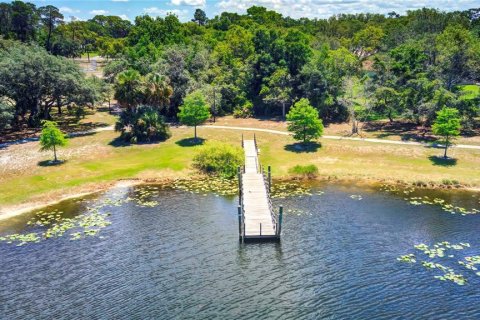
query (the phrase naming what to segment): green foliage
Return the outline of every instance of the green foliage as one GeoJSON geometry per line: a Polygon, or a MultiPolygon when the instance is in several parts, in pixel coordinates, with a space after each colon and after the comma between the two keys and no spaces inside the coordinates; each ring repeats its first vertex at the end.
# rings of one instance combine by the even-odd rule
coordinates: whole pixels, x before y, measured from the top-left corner
{"type": "Polygon", "coordinates": [[[244,105],[240,107],[236,107],[234,110],[233,115],[235,118],[248,118],[253,117],[253,104],[249,101],[247,101],[244,105]]]}
{"type": "Polygon", "coordinates": [[[444,107],[439,111],[437,113],[437,117],[432,127],[432,130],[434,134],[444,137],[445,149],[444,157],[446,157],[448,148],[451,144],[451,140],[458,136],[460,133],[460,119],[458,110],[451,108],[444,107]]]}
{"type": "Polygon", "coordinates": [[[288,126],[288,130],[293,133],[293,138],[296,140],[300,140],[304,143],[309,142],[320,137],[323,133],[323,125],[322,120],[318,118],[318,111],[312,107],[307,99],[304,98],[299,101],[295,103],[293,107],[287,115],[288,126]]]}
{"type": "Polygon", "coordinates": [[[22,118],[28,115],[29,126],[37,126],[43,118],[47,120],[51,118],[50,112],[54,106],[60,111],[62,107],[76,105],[93,105],[99,98],[97,88],[88,80],[75,63],[70,60],[50,55],[43,49],[38,47],[15,44],[7,49],[0,51],[0,94],[15,102],[16,113],[22,118]]]}
{"type": "MultiPolygon", "coordinates": [[[[188,93],[201,90],[210,106],[215,105],[215,116],[235,112],[236,116],[247,116],[246,102],[251,101],[255,107],[254,114],[259,115],[285,114],[293,101],[306,97],[324,120],[331,121],[346,121],[351,115],[351,105],[368,109],[369,119],[401,116],[429,126],[436,113],[443,105],[459,109],[463,122],[474,128],[478,102],[465,102],[465,95],[455,90],[455,85],[480,82],[480,23],[475,10],[448,12],[427,8],[409,11],[403,15],[392,12],[388,14],[343,14],[325,19],[294,19],[260,6],[249,7],[246,14],[224,12],[209,20],[202,9],[196,10],[192,21],[183,23],[174,15],[163,17],[138,16],[133,23],[115,16],[98,15],[89,20],[65,22],[60,10],[50,5],[38,8],[29,2],[0,3],[0,38],[38,44],[52,54],[68,57],[89,57],[91,53],[114,59],[104,69],[106,81],[115,84],[116,96],[122,105],[133,108],[140,104],[155,105],[165,116],[176,116],[188,93]],[[364,79],[365,89],[363,102],[347,92],[345,83],[352,77],[364,79]]],[[[61,70],[63,86],[53,82],[58,79],[49,68],[57,70],[56,63],[45,64],[39,57],[29,56],[27,66],[28,79],[21,80],[29,85],[27,93],[39,92],[36,86],[30,85],[34,66],[39,70],[39,78],[53,79],[51,88],[56,88],[53,101],[61,101],[61,106],[92,104],[91,97],[100,97],[105,102],[105,95],[90,92],[82,97],[83,80],[74,74],[61,70]]],[[[44,93],[28,96],[24,91],[20,102],[10,94],[1,93],[16,102],[20,118],[28,116],[30,125],[38,124],[43,119],[51,119],[50,108],[55,106],[44,93]]],[[[0,39],[1,59],[12,65],[10,43],[0,39]]],[[[17,77],[0,78],[4,84],[17,77]]],[[[10,86],[5,91],[12,92],[10,86]]]]}
{"type": "Polygon", "coordinates": [[[195,126],[195,138],[197,138],[196,131],[196,126],[197,126],[205,122],[210,116],[210,106],[206,102],[204,97],[202,93],[197,91],[190,94],[185,97],[183,105],[180,107],[180,111],[178,115],[180,122],[188,126],[195,126]]]}
{"type": "Polygon", "coordinates": [[[125,141],[132,143],[163,141],[169,138],[171,134],[168,126],[165,122],[163,116],[161,116],[158,109],[154,107],[141,105],[134,109],[127,109],[121,113],[119,120],[115,125],[115,130],[121,132],[121,138],[125,141]]]}
{"type": "Polygon", "coordinates": [[[243,165],[244,158],[242,149],[223,143],[210,143],[203,147],[202,147],[198,154],[193,158],[193,166],[202,172],[209,174],[214,174],[224,178],[234,178],[237,174],[238,167],[243,165]]]}
{"type": "Polygon", "coordinates": [[[67,142],[67,138],[60,130],[55,122],[51,121],[43,121],[42,125],[42,129],[40,137],[40,145],[42,151],[53,150],[54,152],[54,161],[56,162],[58,161],[56,151],[57,147],[66,146],[67,142]]]}
{"type": "Polygon", "coordinates": [[[301,166],[303,165],[297,165],[291,168],[289,171],[291,174],[310,179],[314,178],[318,175],[319,171],[317,166],[316,166],[312,164],[310,165],[301,166]]]}
{"type": "Polygon", "coordinates": [[[115,85],[115,99],[117,99],[119,103],[124,105],[128,107],[134,107],[139,104],[143,99],[144,95],[143,88],[143,80],[139,72],[132,69],[130,69],[120,73],[117,77],[115,85]]]}
{"type": "Polygon", "coordinates": [[[6,129],[10,129],[11,123],[14,118],[14,109],[11,104],[7,103],[8,102],[4,100],[6,99],[0,99],[0,130],[6,129]]]}

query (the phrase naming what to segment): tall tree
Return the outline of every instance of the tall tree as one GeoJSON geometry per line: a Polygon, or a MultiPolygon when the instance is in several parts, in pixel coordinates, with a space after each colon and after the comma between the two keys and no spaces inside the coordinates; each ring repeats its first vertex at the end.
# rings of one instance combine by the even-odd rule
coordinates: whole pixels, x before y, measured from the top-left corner
{"type": "Polygon", "coordinates": [[[432,130],[434,134],[442,136],[444,139],[444,158],[447,158],[447,150],[451,144],[451,140],[454,139],[460,134],[460,119],[458,110],[451,108],[444,107],[441,110],[437,112],[437,117],[432,127],[432,130]]]}
{"type": "Polygon", "coordinates": [[[267,83],[263,85],[260,91],[263,101],[269,104],[276,105],[280,105],[282,109],[282,118],[285,119],[286,111],[286,107],[287,103],[291,100],[292,89],[291,88],[291,77],[287,68],[279,68],[268,78],[267,83]]]}
{"type": "Polygon", "coordinates": [[[197,91],[190,94],[185,97],[183,104],[180,108],[178,115],[180,122],[188,126],[194,126],[194,137],[197,141],[197,126],[205,122],[210,116],[210,106],[206,102],[204,97],[202,93],[197,91]]]}
{"type": "Polygon", "coordinates": [[[43,24],[47,29],[47,38],[45,46],[47,51],[51,51],[51,40],[54,30],[59,24],[63,23],[64,16],[62,15],[57,7],[50,5],[46,5],[48,6],[41,7],[37,10],[39,11],[41,20],[43,24]]]}
{"type": "Polygon", "coordinates": [[[118,74],[115,85],[115,97],[119,102],[121,104],[134,109],[143,99],[143,83],[142,78],[139,72],[132,69],[130,69],[125,71],[118,74]]]}
{"type": "Polygon", "coordinates": [[[147,75],[145,83],[145,90],[146,88],[145,96],[146,104],[156,107],[159,111],[166,107],[170,105],[170,99],[173,93],[173,88],[169,83],[169,79],[166,77],[157,73],[147,75]]]}
{"type": "Polygon", "coordinates": [[[201,9],[198,8],[195,10],[194,17],[192,20],[192,21],[197,23],[199,25],[204,26],[208,20],[205,12],[201,9]]]}
{"type": "Polygon", "coordinates": [[[303,98],[294,104],[294,105],[287,115],[288,127],[288,131],[293,132],[293,139],[303,141],[304,144],[318,138],[322,136],[323,132],[323,125],[322,121],[318,116],[318,111],[310,105],[308,99],[303,98]]]}
{"type": "Polygon", "coordinates": [[[11,3],[12,17],[12,31],[16,36],[17,39],[23,42],[26,42],[34,39],[35,37],[36,26],[38,22],[38,16],[35,4],[25,3],[21,1],[14,1],[11,3]]]}
{"type": "Polygon", "coordinates": [[[44,121],[40,137],[40,145],[42,151],[53,150],[54,154],[54,162],[56,163],[58,162],[57,155],[57,148],[63,146],[67,145],[67,140],[66,136],[62,133],[55,122],[51,121],[44,121]]]}

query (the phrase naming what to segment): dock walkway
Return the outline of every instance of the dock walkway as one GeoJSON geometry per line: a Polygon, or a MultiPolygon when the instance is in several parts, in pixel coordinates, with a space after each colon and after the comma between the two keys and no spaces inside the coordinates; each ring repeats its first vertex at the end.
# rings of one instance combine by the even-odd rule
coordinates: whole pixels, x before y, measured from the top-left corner
{"type": "Polygon", "coordinates": [[[240,241],[259,240],[279,240],[281,228],[281,220],[282,208],[277,216],[273,210],[269,192],[271,180],[269,175],[268,179],[264,173],[258,159],[258,150],[255,139],[253,140],[244,140],[243,145],[245,156],[245,164],[244,168],[240,170],[239,179],[240,188],[239,223],[240,241]]]}

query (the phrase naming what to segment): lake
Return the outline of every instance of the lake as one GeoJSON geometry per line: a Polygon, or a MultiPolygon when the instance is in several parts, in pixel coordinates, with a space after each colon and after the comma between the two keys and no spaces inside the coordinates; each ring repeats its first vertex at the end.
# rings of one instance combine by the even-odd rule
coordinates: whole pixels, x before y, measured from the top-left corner
{"type": "Polygon", "coordinates": [[[9,234],[42,232],[52,215],[91,227],[101,225],[99,231],[85,237],[75,229],[65,231],[64,235],[19,246],[0,241],[0,319],[324,319],[472,319],[480,316],[480,276],[457,262],[468,256],[480,255],[480,214],[449,214],[445,203],[471,210],[480,208],[479,194],[456,191],[405,191],[400,189],[388,192],[380,188],[320,183],[312,186],[311,194],[300,194],[274,199],[274,206],[283,205],[285,212],[281,243],[240,244],[238,240],[237,198],[202,192],[198,193],[153,186],[126,187],[87,197],[82,200],[69,200],[46,209],[44,226],[35,224],[35,212],[0,222],[0,236],[9,234]],[[422,266],[421,261],[431,261],[452,269],[466,279],[465,285],[435,279],[444,273],[437,268],[430,269],[422,266]],[[431,247],[444,240],[452,244],[464,243],[461,249],[446,248],[444,257],[430,257],[413,246],[423,243],[431,247]],[[93,222],[77,218],[94,206],[101,217],[93,222]],[[415,254],[417,263],[400,262],[396,258],[411,253],[415,254]]]}

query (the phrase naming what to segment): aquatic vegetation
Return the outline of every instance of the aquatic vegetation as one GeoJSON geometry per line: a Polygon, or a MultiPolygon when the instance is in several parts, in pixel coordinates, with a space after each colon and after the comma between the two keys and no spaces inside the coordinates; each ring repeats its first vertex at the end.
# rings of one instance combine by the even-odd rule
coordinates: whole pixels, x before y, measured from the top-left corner
{"type": "Polygon", "coordinates": [[[312,195],[311,189],[304,186],[298,183],[288,182],[282,182],[278,183],[274,183],[272,186],[272,190],[271,194],[272,198],[278,198],[283,199],[287,197],[296,196],[300,197],[304,196],[308,196],[312,195]]]}
{"type": "MultiPolygon", "coordinates": [[[[445,255],[446,250],[463,250],[470,247],[470,243],[461,242],[457,244],[453,244],[447,241],[439,242],[431,246],[421,243],[414,246],[415,249],[420,251],[431,259],[441,259],[454,258],[454,254],[445,255]]],[[[434,278],[443,281],[450,281],[462,286],[468,282],[464,275],[455,272],[453,268],[445,266],[435,261],[422,260],[421,264],[425,269],[432,270],[438,270],[444,273],[441,275],[435,275],[434,278]]],[[[466,256],[463,261],[458,261],[458,264],[472,271],[477,271],[476,265],[480,263],[480,256],[466,256]]],[[[401,262],[412,263],[416,263],[416,256],[411,253],[409,254],[400,256],[396,259],[401,262]]],[[[480,271],[475,274],[480,277],[480,271]]]]}
{"type": "Polygon", "coordinates": [[[415,255],[413,254],[406,254],[408,255],[404,255],[397,258],[398,261],[409,263],[414,263],[416,262],[415,255]]]}
{"type": "MultiPolygon", "coordinates": [[[[429,205],[438,206],[442,208],[442,210],[451,214],[459,214],[463,216],[468,215],[475,214],[479,214],[480,210],[475,208],[469,210],[465,208],[457,206],[447,203],[444,199],[438,198],[434,198],[427,196],[414,196],[410,197],[405,197],[404,200],[408,201],[412,205],[416,206],[429,205]]],[[[404,189],[404,190],[395,186],[383,185],[380,188],[381,191],[399,194],[402,193],[408,196],[416,190],[414,188],[404,189]]]]}
{"type": "Polygon", "coordinates": [[[360,195],[350,195],[350,198],[355,200],[359,200],[359,201],[363,199],[364,198],[360,195]]]}
{"type": "Polygon", "coordinates": [[[171,186],[174,189],[186,191],[193,193],[200,194],[213,193],[216,195],[229,196],[233,196],[238,194],[238,179],[227,179],[211,176],[201,179],[182,178],[176,179],[171,186]]]}

